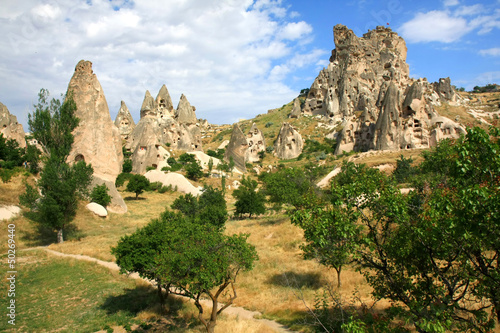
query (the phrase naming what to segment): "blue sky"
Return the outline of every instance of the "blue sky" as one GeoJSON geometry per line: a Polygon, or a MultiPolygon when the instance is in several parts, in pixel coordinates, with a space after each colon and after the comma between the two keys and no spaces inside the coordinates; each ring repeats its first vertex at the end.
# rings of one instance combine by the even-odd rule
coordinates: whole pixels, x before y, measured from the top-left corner
{"type": "Polygon", "coordinates": [[[47,88],[54,97],[64,93],[78,61],[83,59],[92,61],[94,70],[103,87],[113,121],[118,111],[121,99],[126,102],[135,120],[139,121],[139,111],[146,89],[155,97],[163,83],[167,85],[175,106],[183,92],[196,108],[197,116],[218,124],[234,122],[241,118],[250,118],[291,101],[301,89],[309,87],[320,70],[327,65],[333,45],[333,26],[340,23],[350,28],[359,36],[378,25],[388,25],[406,39],[408,50],[407,60],[412,78],[426,77],[430,82],[449,76],[456,86],[470,89],[474,86],[500,82],[500,0],[479,1],[457,0],[425,1],[414,2],[398,0],[329,1],[325,0],[304,1],[292,0],[81,0],[1,0],[0,8],[0,99],[27,129],[27,116],[40,88],[47,88]]]}

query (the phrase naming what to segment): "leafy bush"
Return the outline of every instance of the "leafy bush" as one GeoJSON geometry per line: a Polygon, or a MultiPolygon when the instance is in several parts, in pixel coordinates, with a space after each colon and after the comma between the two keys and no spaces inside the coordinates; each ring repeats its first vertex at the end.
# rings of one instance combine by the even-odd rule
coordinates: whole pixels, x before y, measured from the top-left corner
{"type": "Polygon", "coordinates": [[[214,157],[220,160],[222,160],[224,159],[225,149],[217,149],[216,151],[212,150],[208,149],[210,150],[207,150],[207,155],[214,157]]]}
{"type": "Polygon", "coordinates": [[[100,184],[102,185],[96,185],[93,189],[90,196],[92,202],[94,202],[104,207],[106,207],[110,204],[111,200],[111,196],[108,193],[109,190],[105,184],[100,184]]]}
{"type": "Polygon", "coordinates": [[[128,173],[120,173],[117,177],[115,181],[115,186],[118,187],[122,186],[125,182],[126,181],[128,181],[132,176],[132,174],[128,173]]]}
{"type": "Polygon", "coordinates": [[[128,159],[125,159],[122,166],[122,172],[126,173],[130,173],[131,172],[133,167],[132,164],[132,160],[128,159]]]}
{"type": "Polygon", "coordinates": [[[146,171],[156,170],[156,167],[152,166],[148,166],[146,169],[146,171]]]}
{"type": "Polygon", "coordinates": [[[273,146],[270,146],[266,147],[266,152],[268,153],[272,153],[274,151],[274,147],[273,146]]]}
{"type": "Polygon", "coordinates": [[[148,179],[144,176],[142,175],[135,174],[131,176],[127,185],[127,191],[136,193],[136,199],[137,201],[139,195],[145,190],[149,188],[150,183],[148,179]]]}
{"type": "Polygon", "coordinates": [[[267,122],[265,125],[266,129],[267,128],[271,127],[274,123],[272,122],[267,122]]]}

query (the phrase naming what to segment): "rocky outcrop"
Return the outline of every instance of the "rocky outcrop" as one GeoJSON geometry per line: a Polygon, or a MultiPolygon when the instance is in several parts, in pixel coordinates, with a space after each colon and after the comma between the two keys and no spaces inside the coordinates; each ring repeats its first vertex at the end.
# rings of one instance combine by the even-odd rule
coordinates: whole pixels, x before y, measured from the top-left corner
{"type": "Polygon", "coordinates": [[[292,118],[299,118],[302,112],[301,106],[301,102],[300,102],[299,98],[295,98],[294,101],[294,103],[292,111],[289,117],[292,118]]]}
{"type": "Polygon", "coordinates": [[[124,101],[121,101],[121,106],[119,111],[115,119],[115,126],[117,126],[122,140],[128,140],[130,135],[136,126],[132,116],[129,110],[124,101]]]}
{"type": "Polygon", "coordinates": [[[188,125],[192,125],[197,123],[197,119],[195,113],[195,109],[189,102],[184,94],[182,94],[177,108],[176,115],[176,120],[181,124],[188,125]]]}
{"type": "Polygon", "coordinates": [[[160,171],[154,170],[149,170],[144,176],[151,182],[161,182],[163,186],[171,186],[172,190],[176,190],[183,193],[188,193],[194,196],[198,196],[202,193],[202,189],[191,184],[183,175],[173,172],[165,173],[160,171]]]}
{"type": "Polygon", "coordinates": [[[231,156],[235,164],[235,167],[241,171],[246,171],[246,152],[248,148],[248,144],[247,140],[245,136],[238,125],[239,124],[234,124],[230,140],[226,148],[224,159],[229,163],[231,156]]]}
{"type": "Polygon", "coordinates": [[[25,134],[22,125],[17,122],[17,117],[11,114],[8,109],[4,104],[0,103],[0,131],[6,139],[12,139],[16,141],[21,148],[26,147],[25,134]]]}
{"type": "Polygon", "coordinates": [[[155,101],[148,90],[147,89],[140,111],[140,115],[141,119],[146,116],[149,115],[155,116],[156,115],[155,108],[155,101]]]}
{"type": "Polygon", "coordinates": [[[163,84],[155,100],[155,105],[157,112],[157,116],[161,119],[169,119],[173,117],[174,115],[174,110],[172,101],[170,95],[166,86],[164,85],[163,84]]]}
{"type": "Polygon", "coordinates": [[[121,140],[119,130],[113,123],[102,87],[92,69],[92,62],[81,60],[77,65],[68,86],[68,93],[72,93],[77,108],[75,115],[80,119],[79,124],[73,132],[74,142],[67,161],[71,163],[82,160],[92,165],[94,172],[94,180],[100,183],[106,183],[110,191],[116,212],[126,212],[126,206],[115,187],[114,182],[122,167],[123,159],[121,140]]]}
{"type": "MultiPolygon", "coordinates": [[[[335,48],[332,53],[328,67],[322,70],[312,84],[301,112],[305,114],[323,116],[334,131],[331,136],[337,140],[336,155],[346,151],[365,151],[373,149],[392,150],[427,147],[435,143],[430,139],[439,116],[433,107],[443,102],[454,102],[457,97],[453,90],[449,78],[440,79],[438,83],[430,84],[424,79],[414,80],[409,77],[409,68],[406,62],[407,47],[404,40],[389,28],[380,26],[359,37],[344,25],[335,25],[334,30],[335,48]]],[[[456,123],[453,129],[440,131],[444,137],[454,137],[464,129],[456,123]]],[[[439,138],[441,134],[435,134],[434,138],[439,138]]],[[[446,121],[448,127],[454,125],[446,121]]]]}
{"type": "Polygon", "coordinates": [[[302,138],[300,134],[293,126],[288,123],[283,123],[278,136],[275,142],[274,147],[274,152],[276,156],[280,159],[290,159],[298,157],[302,152],[303,146],[303,142],[302,138]]]}
{"type": "Polygon", "coordinates": [[[266,148],[264,136],[260,130],[259,130],[254,122],[247,135],[247,143],[248,147],[245,154],[245,163],[249,163],[258,162],[260,159],[258,153],[265,150],[266,148]]]}
{"type": "Polygon", "coordinates": [[[78,127],[73,131],[74,141],[72,149],[68,158],[69,162],[84,160],[92,165],[94,169],[94,175],[105,179],[114,181],[121,170],[123,162],[123,157],[120,132],[111,119],[106,99],[102,88],[96,75],[92,72],[92,62],[82,60],[76,65],[75,72],[68,85],[68,92],[72,92],[77,108],[75,115],[80,119],[78,127]]]}

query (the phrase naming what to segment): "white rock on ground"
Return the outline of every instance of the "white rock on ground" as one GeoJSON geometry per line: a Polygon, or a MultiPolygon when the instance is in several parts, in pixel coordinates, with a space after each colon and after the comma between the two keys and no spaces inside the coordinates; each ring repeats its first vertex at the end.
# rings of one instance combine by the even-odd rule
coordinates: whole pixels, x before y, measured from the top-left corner
{"type": "Polygon", "coordinates": [[[213,170],[216,170],[218,165],[222,162],[220,160],[214,157],[208,155],[203,152],[199,151],[193,151],[187,153],[195,156],[195,157],[200,163],[203,169],[208,169],[208,164],[210,159],[212,159],[213,163],[213,170]]]}
{"type": "Polygon", "coordinates": [[[183,175],[173,172],[165,173],[160,171],[154,170],[149,170],[144,176],[151,182],[161,182],[165,186],[171,185],[174,189],[177,185],[177,191],[185,193],[189,193],[196,197],[202,193],[202,189],[191,184],[183,175]]]}
{"type": "Polygon", "coordinates": [[[92,202],[88,204],[87,203],[86,208],[89,210],[100,217],[107,217],[108,214],[106,208],[99,204],[94,202],[92,202]]]}
{"type": "Polygon", "coordinates": [[[8,220],[18,215],[21,211],[21,209],[19,207],[15,206],[0,206],[0,220],[8,220]]]}

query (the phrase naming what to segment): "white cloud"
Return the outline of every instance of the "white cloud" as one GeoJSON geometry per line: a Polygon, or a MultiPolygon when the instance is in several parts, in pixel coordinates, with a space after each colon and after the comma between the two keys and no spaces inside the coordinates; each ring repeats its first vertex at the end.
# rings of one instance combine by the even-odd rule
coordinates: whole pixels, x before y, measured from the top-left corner
{"type": "Polygon", "coordinates": [[[419,13],[411,20],[403,24],[400,30],[404,38],[413,43],[424,42],[430,42],[435,41],[449,43],[457,40],[470,31],[470,29],[465,18],[452,16],[449,12],[443,11],[431,11],[426,13],[419,13]]]}
{"type": "MultiPolygon", "coordinates": [[[[481,4],[468,6],[459,6],[454,9],[436,10],[416,13],[415,17],[401,26],[400,31],[404,38],[413,43],[426,42],[438,42],[451,43],[459,40],[465,35],[475,30],[479,34],[486,34],[490,32],[494,29],[500,28],[500,10],[488,8],[481,4]]],[[[445,6],[449,7],[458,5],[459,2],[445,1],[445,6]]]]}
{"type": "Polygon", "coordinates": [[[91,2],[66,0],[47,0],[42,4],[37,0],[25,0],[17,8],[12,0],[0,2],[0,18],[9,18],[0,22],[0,28],[6,38],[0,39],[0,99],[24,123],[26,110],[34,101],[40,88],[47,88],[54,93],[64,92],[78,61],[82,59],[90,60],[104,90],[113,119],[120,106],[120,100],[124,100],[137,121],[146,88],[154,95],[166,83],[175,104],[181,93],[185,93],[191,103],[197,107],[197,115],[215,123],[236,121],[238,117],[250,117],[291,100],[297,93],[287,85],[286,80],[292,70],[316,64],[326,51],[306,49],[303,43],[312,39],[312,26],[302,21],[296,21],[297,13],[292,12],[279,0],[194,0],[170,1],[159,8],[156,0],[124,1],[95,0],[91,2]]]}
{"type": "Polygon", "coordinates": [[[500,57],[500,47],[495,47],[497,48],[484,49],[479,51],[480,56],[481,55],[486,56],[500,57]]]}
{"type": "Polygon", "coordinates": [[[444,0],[444,6],[446,7],[450,7],[459,5],[459,0],[444,0]]]}

